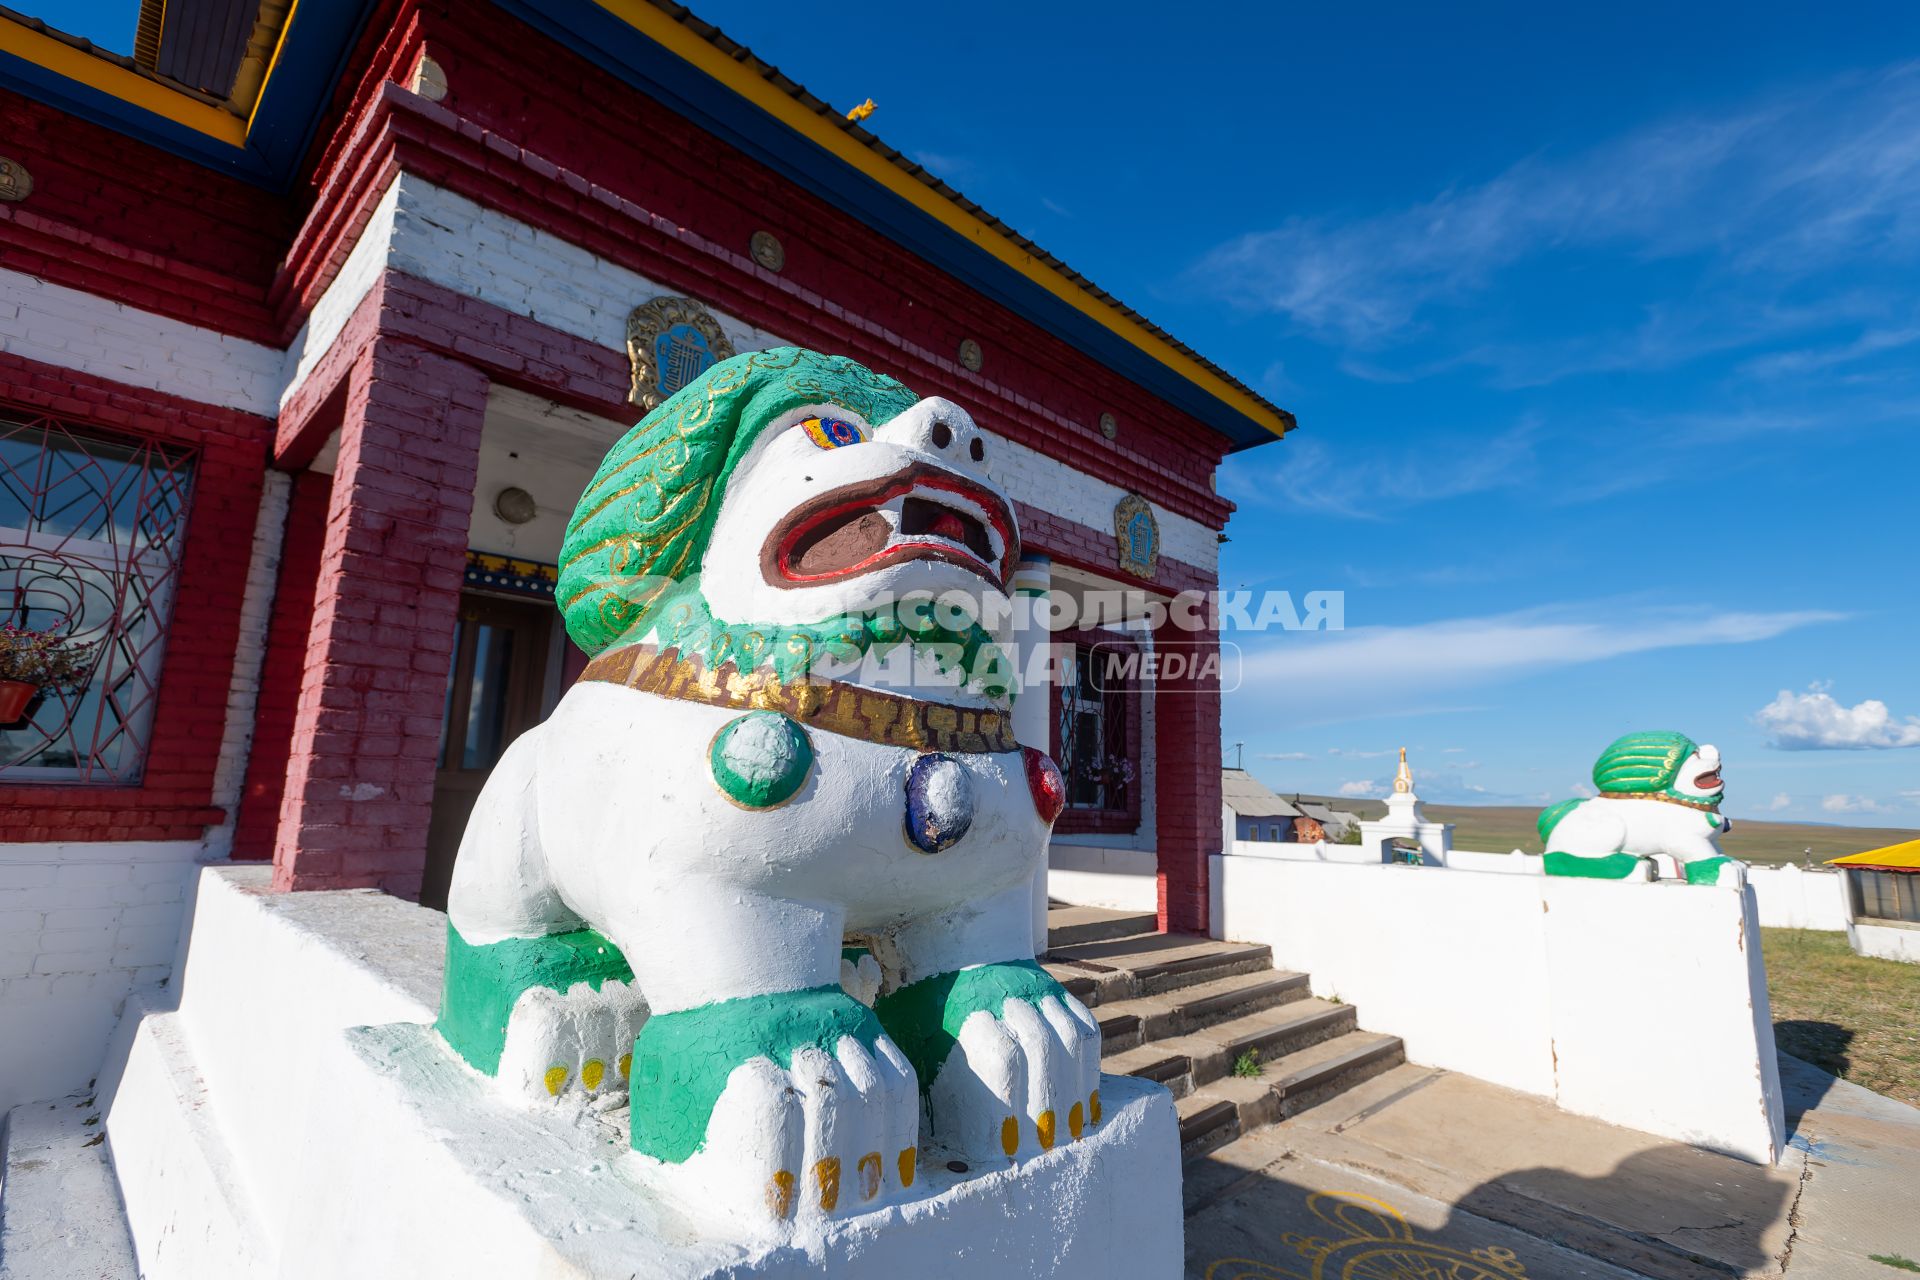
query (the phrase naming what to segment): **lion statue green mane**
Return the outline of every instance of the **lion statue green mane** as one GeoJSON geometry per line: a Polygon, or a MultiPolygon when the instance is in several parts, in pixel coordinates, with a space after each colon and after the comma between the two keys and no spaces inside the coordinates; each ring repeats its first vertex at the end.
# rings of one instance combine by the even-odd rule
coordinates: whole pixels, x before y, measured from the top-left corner
{"type": "MultiPolygon", "coordinates": [[[[878,428],[919,401],[916,394],[900,382],[848,359],[793,347],[775,347],[720,361],[649,414],[611,448],[577,505],[563,545],[556,596],[570,637],[589,656],[654,635],[661,646],[701,658],[713,669],[730,662],[743,672],[769,664],[783,681],[804,675],[822,652],[843,660],[905,641],[946,643],[966,670],[996,670],[996,663],[975,661],[991,638],[976,624],[957,634],[935,626],[909,633],[891,610],[842,615],[799,626],[713,618],[699,585],[700,568],[731,476],[764,430],[796,407],[827,404],[841,406],[878,428]]],[[[988,691],[1006,694],[1010,687],[988,679],[988,691]]]]}

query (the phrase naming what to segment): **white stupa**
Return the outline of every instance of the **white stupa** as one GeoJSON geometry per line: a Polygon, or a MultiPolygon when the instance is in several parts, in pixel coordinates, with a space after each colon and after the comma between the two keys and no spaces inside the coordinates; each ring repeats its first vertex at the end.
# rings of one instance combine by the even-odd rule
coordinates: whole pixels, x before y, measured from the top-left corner
{"type": "Polygon", "coordinates": [[[1391,792],[1386,800],[1387,814],[1380,820],[1361,823],[1361,842],[1363,847],[1375,851],[1383,862],[1396,860],[1390,845],[1394,840],[1411,840],[1419,846],[1422,863],[1429,865],[1446,865],[1451,846],[1452,825],[1427,821],[1422,812],[1406,756],[1406,749],[1402,746],[1398,768],[1391,792]]]}

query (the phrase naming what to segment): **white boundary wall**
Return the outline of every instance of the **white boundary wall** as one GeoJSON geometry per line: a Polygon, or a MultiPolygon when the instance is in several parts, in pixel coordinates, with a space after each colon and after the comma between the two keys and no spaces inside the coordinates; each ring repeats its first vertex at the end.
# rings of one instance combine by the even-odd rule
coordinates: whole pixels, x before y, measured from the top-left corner
{"type": "Polygon", "coordinates": [[[1642,884],[1375,864],[1319,862],[1244,853],[1212,859],[1215,936],[1271,946],[1276,966],[1310,973],[1315,994],[1356,1004],[1362,1027],[1402,1036],[1409,1058],[1553,1099],[1570,1111],[1764,1163],[1777,1161],[1785,1144],[1781,1092],[1753,899],[1746,892],[1672,884],[1642,884]]]}
{"type": "Polygon", "coordinates": [[[1839,871],[1809,870],[1791,864],[1771,867],[1749,866],[1748,881],[1754,890],[1760,926],[1842,932],[1848,926],[1848,903],[1844,877],[1839,871]]]}
{"type": "Polygon", "coordinates": [[[1857,921],[1848,926],[1850,946],[1857,955],[1891,960],[1920,965],[1920,927],[1894,923],[1857,921]]]}

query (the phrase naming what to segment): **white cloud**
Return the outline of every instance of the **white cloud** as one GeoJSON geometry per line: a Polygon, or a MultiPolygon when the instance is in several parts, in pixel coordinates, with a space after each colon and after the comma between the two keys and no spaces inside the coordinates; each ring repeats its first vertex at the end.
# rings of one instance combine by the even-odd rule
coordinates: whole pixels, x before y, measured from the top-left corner
{"type": "Polygon", "coordinates": [[[1759,642],[1805,626],[1842,619],[1845,615],[1825,611],[1759,612],[1627,609],[1590,603],[1398,627],[1365,627],[1325,633],[1290,633],[1259,649],[1244,644],[1242,688],[1285,691],[1296,700],[1309,689],[1315,701],[1353,699],[1485,682],[1656,649],[1759,642]]]}
{"type": "MultiPolygon", "coordinates": [[[[1423,312],[1494,288],[1501,273],[1549,255],[1605,247],[1640,260],[1697,256],[1768,291],[1846,260],[1870,259],[1910,249],[1920,234],[1920,72],[1904,64],[1880,75],[1841,77],[1812,92],[1780,93],[1719,117],[1671,118],[1570,156],[1527,157],[1490,179],[1436,193],[1418,204],[1359,219],[1297,217],[1217,246],[1191,273],[1202,288],[1250,308],[1282,314],[1308,331],[1349,343],[1381,344],[1418,328],[1423,312]]],[[[1659,347],[1641,344],[1649,356],[1663,358],[1659,347]]]]}
{"type": "Polygon", "coordinates": [[[1791,807],[1792,801],[1790,796],[1785,792],[1776,794],[1766,806],[1768,811],[1780,811],[1791,807]]]}
{"type": "Polygon", "coordinates": [[[1920,746],[1920,717],[1895,718],[1885,703],[1871,698],[1848,708],[1829,695],[1824,684],[1817,683],[1799,695],[1785,689],[1754,715],[1754,722],[1769,732],[1771,745],[1785,750],[1858,750],[1891,749],[1920,746]]]}
{"type": "Polygon", "coordinates": [[[1339,795],[1349,797],[1372,797],[1383,795],[1386,789],[1384,785],[1375,781],[1357,780],[1343,783],[1338,790],[1339,795]]]}
{"type": "Polygon", "coordinates": [[[1292,762],[1297,761],[1304,761],[1314,758],[1310,752],[1297,752],[1260,753],[1258,758],[1263,760],[1292,762]]]}
{"type": "Polygon", "coordinates": [[[1221,472],[1223,494],[1242,505],[1292,508],[1363,520],[1386,520],[1407,504],[1432,502],[1528,485],[1540,474],[1535,454],[1540,427],[1529,418],[1504,431],[1475,430],[1451,434],[1425,432],[1418,451],[1369,449],[1359,456],[1342,457],[1319,440],[1290,440],[1286,448],[1229,460],[1221,472]]]}
{"type": "Polygon", "coordinates": [[[1844,794],[1829,794],[1822,799],[1821,808],[1826,812],[1838,814],[1879,813],[1887,811],[1885,806],[1867,797],[1844,794]]]}
{"type": "Polygon", "coordinates": [[[1331,756],[1359,759],[1368,759],[1388,757],[1396,754],[1396,750],[1392,748],[1380,750],[1366,751],[1334,747],[1328,749],[1327,754],[1331,756]]]}

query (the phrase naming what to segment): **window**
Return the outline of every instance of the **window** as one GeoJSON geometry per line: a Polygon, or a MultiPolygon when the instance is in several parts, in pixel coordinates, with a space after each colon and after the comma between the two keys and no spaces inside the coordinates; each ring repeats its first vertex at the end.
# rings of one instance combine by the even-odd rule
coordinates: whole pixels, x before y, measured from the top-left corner
{"type": "Polygon", "coordinates": [[[52,630],[90,647],[91,674],[81,692],[42,691],[20,720],[0,727],[0,782],[39,781],[137,783],[143,771],[167,626],[177,582],[193,466],[192,452],[144,441],[115,440],[78,431],[55,419],[0,412],[0,620],[37,630],[52,630]]]}
{"type": "Polygon", "coordinates": [[[1277,824],[1272,824],[1269,828],[1268,840],[1277,842],[1282,839],[1280,828],[1277,824]]]}
{"type": "Polygon", "coordinates": [[[1848,875],[1853,895],[1854,915],[1859,919],[1920,923],[1920,873],[1907,873],[1861,869],[1848,869],[1848,875]]]}
{"type": "MultiPolygon", "coordinates": [[[[1053,754],[1066,780],[1067,804],[1055,829],[1061,832],[1132,831],[1139,827],[1141,734],[1136,677],[1139,650],[1131,640],[1094,632],[1061,635],[1055,668],[1053,754]]],[[[1258,823],[1249,823],[1249,836],[1257,839],[1258,823]]]]}

